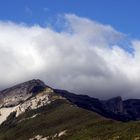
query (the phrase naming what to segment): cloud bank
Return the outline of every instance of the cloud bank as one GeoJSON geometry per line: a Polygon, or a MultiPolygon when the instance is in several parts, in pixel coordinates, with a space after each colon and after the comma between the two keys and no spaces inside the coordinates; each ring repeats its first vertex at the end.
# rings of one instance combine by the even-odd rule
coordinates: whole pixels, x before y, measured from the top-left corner
{"type": "Polygon", "coordinates": [[[12,85],[21,82],[31,79],[36,78],[43,80],[47,84],[56,88],[66,89],[79,94],[86,94],[94,97],[105,98],[109,98],[120,95],[124,98],[140,98],[140,85],[139,87],[140,79],[140,40],[130,40],[129,44],[132,44],[129,47],[133,48],[133,53],[130,52],[122,47],[121,42],[125,42],[127,36],[108,25],[104,25],[95,21],[86,18],[82,18],[71,14],[67,14],[63,16],[63,20],[59,20],[61,26],[63,30],[58,32],[52,27],[40,27],[39,25],[29,26],[22,24],[18,24],[10,22],[0,22],[0,85],[1,89],[12,85]]]}

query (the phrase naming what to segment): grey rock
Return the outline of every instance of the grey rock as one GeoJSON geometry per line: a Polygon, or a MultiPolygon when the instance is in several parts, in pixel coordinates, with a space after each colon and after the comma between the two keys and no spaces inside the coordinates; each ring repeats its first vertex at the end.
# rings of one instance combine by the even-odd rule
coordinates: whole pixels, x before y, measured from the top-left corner
{"type": "Polygon", "coordinates": [[[43,81],[36,79],[38,80],[34,79],[29,81],[28,81],[14,86],[10,88],[6,89],[2,91],[0,91],[0,107],[5,107],[14,106],[26,100],[40,91],[43,90],[46,86],[43,81]]]}

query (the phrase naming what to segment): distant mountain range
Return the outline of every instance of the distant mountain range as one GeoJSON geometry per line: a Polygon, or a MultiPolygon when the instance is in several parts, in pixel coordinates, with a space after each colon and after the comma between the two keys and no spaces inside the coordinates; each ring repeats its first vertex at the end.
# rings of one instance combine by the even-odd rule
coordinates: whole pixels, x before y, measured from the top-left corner
{"type": "Polygon", "coordinates": [[[69,92],[64,90],[55,89],[54,91],[58,94],[64,97],[74,104],[82,108],[97,112],[98,113],[101,115],[103,115],[105,117],[110,118],[121,121],[139,120],[140,120],[140,99],[132,99],[124,100],[124,102],[120,96],[112,98],[108,100],[98,100],[100,99],[90,97],[86,95],[79,95],[72,93],[69,92]]]}
{"type": "Polygon", "coordinates": [[[46,85],[41,80],[35,79],[20,84],[4,90],[0,92],[0,140],[64,140],[140,140],[140,126],[139,122],[140,118],[140,99],[131,99],[123,101],[121,97],[117,97],[107,100],[100,100],[96,98],[90,97],[86,95],[79,95],[63,90],[58,89],[54,89],[46,85]]]}

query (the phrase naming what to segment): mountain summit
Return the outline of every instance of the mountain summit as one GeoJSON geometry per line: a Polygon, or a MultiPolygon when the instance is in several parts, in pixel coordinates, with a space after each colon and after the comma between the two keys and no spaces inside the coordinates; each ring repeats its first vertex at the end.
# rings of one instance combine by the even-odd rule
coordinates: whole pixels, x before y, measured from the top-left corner
{"type": "Polygon", "coordinates": [[[31,110],[39,108],[42,106],[44,106],[47,104],[51,103],[51,101],[55,99],[52,98],[53,92],[54,94],[53,89],[52,89],[44,84],[42,81],[37,79],[38,80],[33,79],[33,80],[28,81],[17,85],[10,88],[4,90],[0,92],[0,123],[3,123],[9,115],[13,112],[14,112],[16,117],[17,117],[21,114],[27,111],[27,110],[31,110]]]}
{"type": "Polygon", "coordinates": [[[96,98],[90,97],[86,95],[79,95],[63,90],[58,89],[54,89],[46,85],[43,81],[36,79],[28,81],[4,90],[0,92],[0,140],[64,140],[77,140],[75,139],[86,140],[96,139],[105,140],[113,140],[117,139],[130,140],[134,140],[140,137],[139,124],[136,120],[140,120],[140,99],[131,99],[123,101],[121,97],[117,97],[106,100],[100,100],[96,98]],[[133,123],[128,121],[135,120],[133,123]],[[99,132],[103,132],[101,136],[99,132]],[[138,131],[134,131],[135,128],[138,131]]]}
{"type": "Polygon", "coordinates": [[[33,80],[28,81],[17,85],[10,88],[6,89],[2,91],[0,91],[0,106],[6,107],[13,106],[14,106],[26,100],[30,97],[37,93],[37,92],[41,92],[39,91],[44,90],[45,87],[47,87],[42,81],[37,79],[38,80],[33,79],[33,80]]]}

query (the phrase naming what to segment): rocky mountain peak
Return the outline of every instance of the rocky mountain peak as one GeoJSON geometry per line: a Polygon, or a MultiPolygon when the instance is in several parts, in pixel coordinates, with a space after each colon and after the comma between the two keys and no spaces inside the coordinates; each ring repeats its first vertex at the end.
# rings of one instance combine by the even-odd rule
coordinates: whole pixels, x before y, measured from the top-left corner
{"type": "Polygon", "coordinates": [[[117,113],[122,113],[123,111],[123,101],[121,97],[119,96],[112,98],[106,101],[106,105],[108,109],[109,108],[112,112],[117,113]]]}
{"type": "Polygon", "coordinates": [[[3,123],[12,112],[14,113],[16,117],[17,117],[28,110],[32,110],[45,106],[55,100],[62,97],[60,97],[56,96],[53,89],[45,85],[45,83],[38,79],[34,79],[29,81],[28,81],[14,86],[10,88],[4,90],[0,92],[0,124],[3,123]]]}
{"type": "Polygon", "coordinates": [[[10,88],[6,89],[2,91],[0,91],[0,106],[6,106],[4,107],[12,106],[16,105],[23,101],[24,101],[35,94],[36,94],[41,91],[45,89],[47,86],[46,87],[45,83],[38,79],[35,79],[28,81],[14,86],[10,88]]]}

